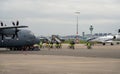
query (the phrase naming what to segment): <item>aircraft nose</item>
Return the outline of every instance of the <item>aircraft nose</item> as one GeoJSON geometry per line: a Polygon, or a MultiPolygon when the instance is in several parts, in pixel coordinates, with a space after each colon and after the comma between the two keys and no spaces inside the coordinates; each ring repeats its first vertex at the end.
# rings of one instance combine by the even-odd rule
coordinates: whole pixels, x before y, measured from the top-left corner
{"type": "Polygon", "coordinates": [[[39,44],[40,43],[40,39],[36,37],[35,42],[35,44],[39,44]]]}

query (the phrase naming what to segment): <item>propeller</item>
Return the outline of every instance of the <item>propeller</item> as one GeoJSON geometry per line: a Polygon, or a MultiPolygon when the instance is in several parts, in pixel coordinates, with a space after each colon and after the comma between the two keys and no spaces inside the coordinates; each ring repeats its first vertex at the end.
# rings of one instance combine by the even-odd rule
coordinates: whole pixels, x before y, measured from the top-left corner
{"type": "Polygon", "coordinates": [[[13,26],[18,26],[19,25],[19,21],[16,21],[16,23],[14,22],[12,22],[13,26]]]}
{"type": "MultiPolygon", "coordinates": [[[[19,31],[17,27],[15,29],[15,35],[14,33],[12,38],[14,39],[16,35],[17,40],[19,40],[18,36],[18,33],[19,31]]],[[[16,21],[16,25],[15,22],[12,22],[13,26],[19,26],[19,21],[16,21]]]]}
{"type": "Polygon", "coordinates": [[[12,38],[13,40],[16,36],[16,38],[18,41],[19,39],[18,33],[19,31],[16,27],[15,31],[15,35],[14,33],[12,38]]]}
{"type": "Polygon", "coordinates": [[[1,22],[1,26],[3,26],[3,22],[1,22]]]}
{"type": "Polygon", "coordinates": [[[19,25],[19,21],[17,21],[16,24],[17,27],[19,25]]]}
{"type": "Polygon", "coordinates": [[[17,41],[18,39],[19,41],[18,34],[17,32],[19,31],[16,31],[15,30],[15,35],[14,33],[12,38],[13,40],[16,36],[17,41]]]}
{"type": "Polygon", "coordinates": [[[15,35],[17,39],[18,40],[19,40],[18,35],[19,30],[16,28],[15,31],[15,35]]]}
{"type": "Polygon", "coordinates": [[[1,22],[1,26],[8,26],[5,24],[2,23],[4,22],[1,22]]]}

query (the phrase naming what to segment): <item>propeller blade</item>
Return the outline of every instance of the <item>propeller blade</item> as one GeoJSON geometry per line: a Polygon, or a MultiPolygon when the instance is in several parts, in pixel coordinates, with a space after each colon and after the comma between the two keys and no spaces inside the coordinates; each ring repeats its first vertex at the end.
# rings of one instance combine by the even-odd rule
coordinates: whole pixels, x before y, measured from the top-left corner
{"type": "Polygon", "coordinates": [[[18,39],[18,33],[19,31],[16,27],[15,31],[15,35],[18,41],[19,37],[18,39]]]}
{"type": "Polygon", "coordinates": [[[3,39],[4,39],[4,35],[2,33],[2,42],[4,42],[3,39]]]}
{"type": "Polygon", "coordinates": [[[12,39],[16,38],[15,37],[15,34],[14,33],[12,39]]]}
{"type": "Polygon", "coordinates": [[[16,37],[17,40],[19,40],[18,33],[18,31],[15,31],[15,35],[14,33],[12,39],[14,39],[16,37]]]}
{"type": "Polygon", "coordinates": [[[16,35],[17,40],[19,40],[18,36],[18,32],[16,35]]]}
{"type": "Polygon", "coordinates": [[[17,21],[16,24],[17,27],[19,25],[19,21],[17,21]]]}
{"type": "Polygon", "coordinates": [[[1,22],[1,26],[3,26],[3,22],[1,22]]]}
{"type": "Polygon", "coordinates": [[[15,24],[16,23],[12,22],[13,26],[15,26],[15,24]]]}

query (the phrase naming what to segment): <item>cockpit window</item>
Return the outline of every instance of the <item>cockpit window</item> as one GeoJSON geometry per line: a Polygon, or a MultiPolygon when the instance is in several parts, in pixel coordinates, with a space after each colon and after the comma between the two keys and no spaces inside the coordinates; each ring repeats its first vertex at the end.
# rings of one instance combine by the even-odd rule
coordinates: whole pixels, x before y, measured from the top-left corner
{"type": "Polygon", "coordinates": [[[31,35],[34,35],[34,33],[30,32],[31,35]]]}
{"type": "Polygon", "coordinates": [[[29,34],[33,36],[29,37],[32,39],[36,38],[35,37],[34,33],[30,31],[29,34]]]}

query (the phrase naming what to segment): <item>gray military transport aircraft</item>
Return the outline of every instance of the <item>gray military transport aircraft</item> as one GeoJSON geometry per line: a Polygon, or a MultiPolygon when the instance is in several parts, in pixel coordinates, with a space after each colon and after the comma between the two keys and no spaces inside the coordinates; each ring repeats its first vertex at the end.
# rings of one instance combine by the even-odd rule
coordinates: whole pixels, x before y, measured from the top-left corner
{"type": "Polygon", "coordinates": [[[4,25],[2,21],[0,24],[1,24],[0,31],[0,48],[9,48],[11,50],[34,50],[33,47],[34,49],[33,45],[35,44],[38,44],[40,40],[36,37],[35,36],[30,30],[24,29],[20,29],[22,28],[26,28],[29,26],[19,26],[19,21],[15,22],[17,23],[13,22],[12,21],[13,26],[6,26],[5,23],[4,25]]]}

